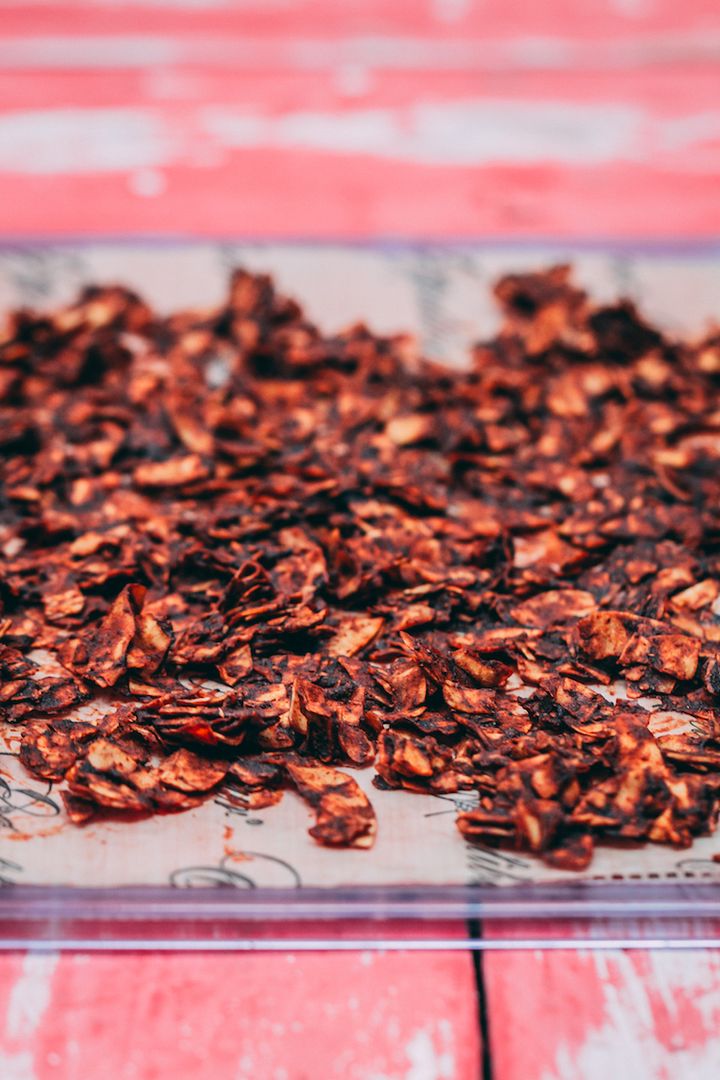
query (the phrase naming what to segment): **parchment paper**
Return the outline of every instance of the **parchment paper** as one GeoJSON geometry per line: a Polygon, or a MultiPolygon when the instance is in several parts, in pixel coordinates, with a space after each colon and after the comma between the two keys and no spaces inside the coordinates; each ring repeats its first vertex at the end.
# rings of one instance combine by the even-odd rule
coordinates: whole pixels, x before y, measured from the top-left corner
{"type": "MultiPolygon", "coordinates": [[[[378,814],[378,837],[373,850],[328,850],[307,836],[310,814],[296,795],[288,791],[279,805],[258,812],[240,809],[220,794],[195,811],[132,821],[101,821],[78,829],[66,821],[57,789],[28,775],[17,760],[18,738],[12,735],[0,744],[0,883],[88,886],[151,885],[321,886],[513,883],[588,879],[603,880],[719,879],[720,835],[698,839],[688,851],[658,846],[600,848],[585,875],[550,870],[533,858],[465,843],[454,825],[456,810],[472,807],[475,795],[432,796],[380,791],[372,786],[373,769],[352,773],[369,794],[378,814]]],[[[468,343],[492,332],[497,320],[488,287],[501,272],[545,266],[551,261],[573,261],[578,279],[603,301],[623,293],[636,299],[652,319],[672,333],[701,332],[720,311],[720,256],[709,253],[613,253],[553,247],[352,248],[343,246],[125,244],[0,250],[0,311],[19,305],[41,307],[70,299],[83,283],[116,281],[131,285],[161,310],[211,305],[222,298],[229,268],[238,264],[273,273],[281,289],[297,295],[313,318],[329,331],[361,319],[380,332],[409,330],[420,334],[426,353],[457,365],[464,362],[468,343]]],[[[657,718],[665,731],[677,730],[688,720],[677,715],[657,718]]]]}

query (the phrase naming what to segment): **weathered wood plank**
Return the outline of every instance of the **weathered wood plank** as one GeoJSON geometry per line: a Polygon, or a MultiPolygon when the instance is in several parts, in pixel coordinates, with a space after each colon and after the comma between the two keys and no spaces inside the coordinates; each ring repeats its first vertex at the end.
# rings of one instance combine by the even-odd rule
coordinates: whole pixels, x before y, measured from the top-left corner
{"type": "Polygon", "coordinates": [[[720,1019],[720,951],[579,951],[525,951],[487,954],[483,960],[489,1017],[489,1031],[494,1080],[636,1080],[640,1077],[667,1080],[683,1077],[711,1078],[720,1074],[720,1044],[716,1036],[720,1019]]]}
{"type": "Polygon", "coordinates": [[[108,1077],[114,1080],[249,1080],[298,1080],[321,1077],[325,1080],[477,1080],[480,1054],[472,960],[466,953],[290,953],[284,954],[84,954],[0,956],[0,1075],[6,1080],[91,1080],[108,1077]]]}

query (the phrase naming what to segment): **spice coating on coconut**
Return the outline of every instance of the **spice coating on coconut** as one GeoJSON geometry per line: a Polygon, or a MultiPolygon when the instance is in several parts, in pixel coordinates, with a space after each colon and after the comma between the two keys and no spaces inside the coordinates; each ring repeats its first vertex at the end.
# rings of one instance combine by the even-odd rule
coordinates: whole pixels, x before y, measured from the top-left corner
{"type": "Polygon", "coordinates": [[[120,287],[89,287],[75,304],[51,314],[15,311],[0,342],[0,722],[22,737],[21,759],[31,772],[60,783],[70,818],[79,824],[100,813],[144,814],[188,809],[228,785],[251,806],[271,805],[292,787],[316,814],[311,833],[323,845],[369,847],[379,824],[351,770],[373,765],[377,787],[436,793],[477,791],[478,805],[457,817],[464,837],[536,852],[553,866],[581,870],[603,838],[685,844],[715,826],[720,778],[720,545],[720,338],[670,342],[626,301],[598,308],[573,284],[567,266],[542,273],[507,276],[495,288],[505,318],[496,339],[477,345],[463,372],[419,359],[407,338],[376,337],[363,325],[326,337],[264,277],[237,270],[219,309],[158,317],[138,296],[120,287]],[[654,736],[646,698],[687,716],[687,732],[654,736]],[[99,698],[112,707],[100,720],[74,720],[78,706],[99,698]],[[597,690],[624,679],[627,699],[614,703],[597,690]],[[47,676],[34,650],[50,653],[57,673],[47,676]]]}

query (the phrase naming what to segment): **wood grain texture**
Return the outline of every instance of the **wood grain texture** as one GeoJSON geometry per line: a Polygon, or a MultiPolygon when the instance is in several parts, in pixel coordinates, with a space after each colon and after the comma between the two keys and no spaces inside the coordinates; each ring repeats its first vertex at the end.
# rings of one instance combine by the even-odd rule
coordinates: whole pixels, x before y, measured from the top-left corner
{"type": "Polygon", "coordinates": [[[556,951],[521,951],[514,953],[487,953],[483,962],[489,1010],[489,1030],[494,1080],[644,1080],[675,1080],[686,1077],[709,1080],[720,1073],[720,1045],[716,1037],[720,1018],[720,955],[717,951],[697,952],[630,951],[594,952],[581,950],[556,951]]]}
{"type": "Polygon", "coordinates": [[[0,236],[138,234],[265,237],[563,237],[706,238],[720,235],[720,8],[702,0],[679,6],[663,0],[556,0],[540,6],[445,0],[395,4],[298,0],[223,2],[36,3],[2,5],[0,24],[0,236]]]}
{"type": "Polygon", "coordinates": [[[508,41],[554,37],[575,41],[627,38],[641,34],[704,33],[717,23],[717,6],[713,0],[695,0],[679,6],[674,0],[582,0],[547,0],[541,5],[529,5],[522,0],[508,0],[504,3],[475,0],[400,0],[392,5],[383,0],[345,0],[341,5],[332,0],[175,0],[78,0],[62,2],[43,0],[4,0],[3,7],[4,34],[51,33],[117,35],[130,29],[164,34],[239,33],[286,39],[334,38],[372,33],[390,37],[401,35],[435,40],[459,36],[508,41]]]}
{"type": "Polygon", "coordinates": [[[0,1077],[9,1080],[336,1080],[477,1080],[480,1052],[471,957],[462,953],[359,953],[346,954],[84,954],[0,956],[0,1077]]]}

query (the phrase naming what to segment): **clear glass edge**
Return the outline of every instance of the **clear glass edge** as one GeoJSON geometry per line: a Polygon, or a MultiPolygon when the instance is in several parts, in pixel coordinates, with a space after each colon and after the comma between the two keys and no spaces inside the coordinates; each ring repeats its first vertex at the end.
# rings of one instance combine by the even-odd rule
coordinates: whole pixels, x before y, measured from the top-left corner
{"type": "Polygon", "coordinates": [[[35,886],[8,884],[0,888],[0,934],[13,924],[60,917],[75,921],[161,921],[169,917],[178,922],[218,921],[243,922],[390,920],[455,921],[488,921],[643,918],[657,920],[696,918],[720,920],[720,883],[567,882],[562,884],[390,886],[267,888],[140,886],[107,887],[35,886]]]}
{"type": "Polygon", "coordinates": [[[582,883],[560,885],[307,888],[298,889],[144,886],[113,888],[86,888],[7,885],[0,889],[0,951],[24,950],[144,951],[148,950],[219,951],[487,950],[545,949],[678,948],[716,947],[720,941],[720,885],[679,883],[582,883]]]}

